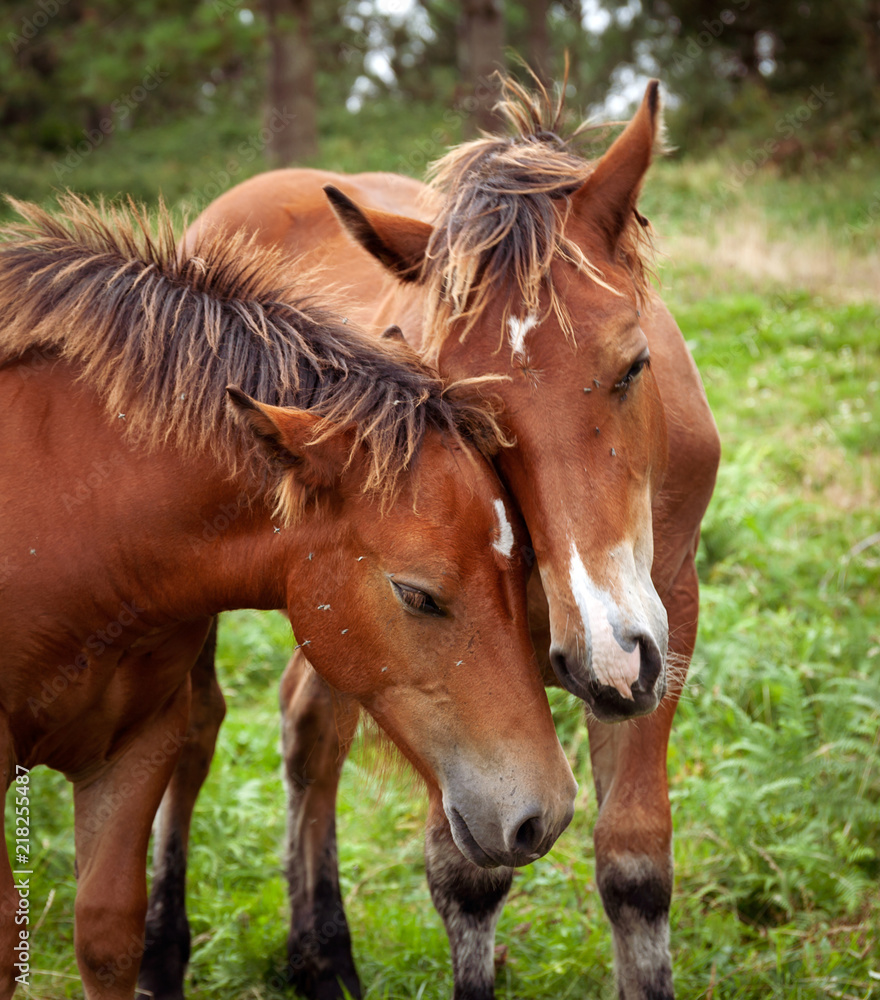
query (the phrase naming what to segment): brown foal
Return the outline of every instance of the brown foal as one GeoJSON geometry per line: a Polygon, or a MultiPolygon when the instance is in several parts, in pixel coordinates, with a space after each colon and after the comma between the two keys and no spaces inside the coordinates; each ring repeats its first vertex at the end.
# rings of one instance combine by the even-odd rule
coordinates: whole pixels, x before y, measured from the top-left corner
{"type": "MultiPolygon", "coordinates": [[[[4,644],[0,710],[0,748],[6,780],[40,763],[62,771],[73,784],[77,875],[75,947],[88,1000],[131,1000],[146,926],[146,850],[154,815],[180,757],[190,767],[201,720],[202,692],[191,698],[191,673],[217,613],[239,607],[286,610],[314,667],[332,686],[371,713],[426,780],[433,809],[451,824],[457,847],[476,866],[522,865],[546,852],[570,819],[576,786],[555,734],[528,632],[521,526],[484,454],[505,444],[494,415],[464,387],[443,383],[406,345],[376,341],[295,302],[276,277],[284,270],[277,251],[255,248],[243,238],[208,238],[179,258],[167,214],[161,214],[155,236],[143,214],[111,215],[69,198],[59,216],[19,205],[25,219],[0,242],[0,434],[3,445],[0,538],[14,571],[3,581],[0,626],[4,644]]],[[[17,892],[6,852],[0,861],[0,998],[14,991],[17,892]]]]}

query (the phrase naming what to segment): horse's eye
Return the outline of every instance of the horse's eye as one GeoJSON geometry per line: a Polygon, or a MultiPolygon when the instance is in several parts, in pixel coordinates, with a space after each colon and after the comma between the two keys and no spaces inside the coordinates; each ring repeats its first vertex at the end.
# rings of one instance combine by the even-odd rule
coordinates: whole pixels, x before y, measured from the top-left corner
{"type": "Polygon", "coordinates": [[[419,589],[391,580],[392,585],[398,598],[408,611],[435,617],[442,617],[446,614],[438,605],[431,595],[419,589]]]}
{"type": "Polygon", "coordinates": [[[647,351],[635,361],[626,374],[619,382],[615,384],[615,389],[621,390],[625,391],[640,374],[644,369],[650,365],[650,358],[647,351]]]}

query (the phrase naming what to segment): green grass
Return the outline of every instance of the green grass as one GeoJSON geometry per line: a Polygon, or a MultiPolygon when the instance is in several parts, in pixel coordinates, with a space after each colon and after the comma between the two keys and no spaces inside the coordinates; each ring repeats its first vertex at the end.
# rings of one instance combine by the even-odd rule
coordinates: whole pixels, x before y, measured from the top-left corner
{"type": "MultiPolygon", "coordinates": [[[[877,533],[880,504],[880,304],[810,295],[781,280],[749,280],[706,259],[678,263],[675,257],[662,268],[664,291],[700,366],[723,439],[723,464],[698,557],[702,586],[701,638],[671,739],[669,769],[676,835],[676,894],[671,920],[678,996],[716,1000],[880,998],[880,544],[860,545],[877,533]]],[[[230,711],[194,823],[189,902],[194,942],[188,995],[195,1000],[257,1000],[276,996],[269,984],[284,958],[285,896],[280,870],[284,820],[277,724],[277,682],[290,648],[288,624],[275,614],[238,611],[223,620],[219,662],[230,711]]],[[[357,748],[345,770],[339,806],[340,862],[357,961],[370,998],[441,998],[452,993],[447,943],[427,893],[421,857],[425,803],[417,785],[392,775],[376,778],[370,741],[357,748]]],[[[595,888],[591,831],[596,814],[579,706],[565,693],[552,692],[554,711],[582,788],[576,820],[549,857],[518,874],[497,937],[507,950],[497,978],[501,998],[614,997],[610,935],[595,888]]],[[[790,243],[821,229],[835,245],[870,252],[870,243],[847,234],[846,226],[868,217],[874,173],[865,165],[818,179],[761,174],[745,190],[718,193],[727,166],[720,160],[660,166],[645,195],[645,210],[671,242],[752,211],[790,243]]],[[[33,940],[31,996],[44,1000],[80,996],[72,950],[73,860],[69,795],[62,778],[40,768],[32,774],[32,837],[37,849],[32,912],[41,922],[33,940]]],[[[162,138],[133,134],[125,155],[83,163],[82,189],[151,197],[158,185],[175,202],[204,187],[223,144],[216,134],[202,144],[172,130],[162,138]]],[[[369,122],[392,131],[362,166],[396,168],[418,140],[413,122],[369,122]]],[[[326,165],[357,169],[361,147],[341,131],[325,144],[326,165]]],[[[0,184],[34,197],[24,162],[0,167],[0,184]]],[[[240,142],[248,129],[237,125],[226,138],[240,142]]]]}

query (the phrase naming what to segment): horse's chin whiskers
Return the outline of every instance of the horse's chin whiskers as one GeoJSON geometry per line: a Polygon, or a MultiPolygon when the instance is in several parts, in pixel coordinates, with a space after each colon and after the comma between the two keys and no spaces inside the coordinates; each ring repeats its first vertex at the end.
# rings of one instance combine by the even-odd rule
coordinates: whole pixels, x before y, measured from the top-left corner
{"type": "Polygon", "coordinates": [[[667,656],[666,670],[668,691],[681,698],[687,686],[688,678],[688,669],[690,661],[686,656],[671,651],[667,656]]]}

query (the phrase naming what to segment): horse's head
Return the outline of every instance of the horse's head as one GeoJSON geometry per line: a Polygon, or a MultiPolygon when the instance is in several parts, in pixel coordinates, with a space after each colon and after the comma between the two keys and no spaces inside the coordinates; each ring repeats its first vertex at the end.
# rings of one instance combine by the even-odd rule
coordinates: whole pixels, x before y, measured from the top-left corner
{"type": "Polygon", "coordinates": [[[430,429],[407,464],[392,503],[382,504],[381,489],[364,489],[375,469],[366,445],[358,446],[354,428],[332,428],[309,412],[259,404],[238,393],[237,409],[276,462],[286,463],[293,506],[302,510],[300,529],[307,532],[307,550],[298,547],[288,569],[287,598],[297,636],[315,669],[335,688],[360,701],[432,786],[439,787],[456,843],[467,858],[481,866],[526,864],[545,853],[570,821],[577,786],[557,740],[528,632],[522,554],[524,531],[489,462],[462,439],[430,429]]]}
{"type": "Polygon", "coordinates": [[[551,635],[550,662],[560,684],[583,698],[601,720],[612,721],[651,712],[666,690],[667,621],[665,611],[652,582],[652,501],[662,481],[666,459],[666,426],[640,317],[646,290],[639,244],[643,220],[636,210],[637,195],[650,160],[658,126],[657,84],[652,83],[636,116],[604,155],[592,165],[571,153],[553,129],[516,140],[479,140],[454,152],[439,166],[446,203],[435,225],[357,208],[337,192],[328,192],[343,223],[358,240],[399,277],[426,285],[428,326],[424,338],[444,374],[456,377],[492,372],[507,377],[495,390],[503,400],[506,425],[517,444],[498,455],[497,466],[525,518],[549,606],[551,635]]]}

